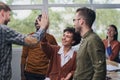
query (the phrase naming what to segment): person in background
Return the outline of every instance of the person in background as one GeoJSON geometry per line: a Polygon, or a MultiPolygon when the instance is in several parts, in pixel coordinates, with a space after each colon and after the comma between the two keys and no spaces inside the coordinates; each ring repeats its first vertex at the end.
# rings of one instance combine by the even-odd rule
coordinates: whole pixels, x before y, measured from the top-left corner
{"type": "Polygon", "coordinates": [[[79,7],[76,11],[76,14],[74,19],[73,20],[76,31],[80,34],[82,38],[81,39],[79,50],[77,52],[77,64],[73,79],[76,80],[105,80],[106,78],[106,63],[105,52],[105,48],[103,43],[99,36],[92,30],[92,26],[94,21],[95,21],[96,16],[95,12],[91,9],[84,7],[80,8],[79,7]]]}
{"type": "Polygon", "coordinates": [[[104,46],[105,44],[106,52],[106,57],[107,59],[112,61],[119,62],[120,63],[119,55],[120,47],[120,42],[118,40],[118,31],[116,26],[112,24],[108,26],[106,39],[103,40],[104,46]]]}
{"type": "MultiPolygon", "coordinates": [[[[33,46],[24,46],[22,51],[21,64],[21,80],[44,80],[45,78],[46,73],[47,71],[49,60],[48,58],[41,48],[41,43],[40,41],[37,45],[33,46]]],[[[54,37],[51,35],[47,33],[46,32],[45,36],[48,42],[52,45],[57,45],[57,43],[54,37]]],[[[42,15],[39,15],[35,21],[36,32],[37,31],[38,31],[40,27],[38,24],[37,19],[41,20],[42,15]]],[[[30,34],[31,36],[34,32],[30,34]]],[[[49,53],[51,53],[50,51],[49,53]]]]}
{"type": "Polygon", "coordinates": [[[45,13],[43,14],[42,15],[41,21],[37,20],[40,23],[37,25],[41,25],[40,29],[38,31],[31,35],[26,35],[26,36],[19,33],[11,29],[7,26],[7,24],[10,20],[10,12],[11,10],[8,5],[2,2],[0,2],[0,80],[10,80],[11,78],[12,71],[11,68],[12,52],[12,44],[16,44],[21,45],[31,46],[37,44],[44,35],[43,35],[46,31],[48,27],[49,20],[47,15],[45,13]]]}
{"type": "Polygon", "coordinates": [[[61,47],[59,46],[49,44],[47,39],[45,37],[42,41],[41,46],[43,50],[49,58],[50,60],[50,62],[46,78],[45,80],[72,80],[73,75],[76,68],[76,54],[77,54],[75,50],[72,47],[72,46],[77,45],[80,41],[81,38],[80,37],[79,33],[76,33],[74,28],[70,27],[68,27],[64,30],[62,38],[62,45],[61,47]]]}

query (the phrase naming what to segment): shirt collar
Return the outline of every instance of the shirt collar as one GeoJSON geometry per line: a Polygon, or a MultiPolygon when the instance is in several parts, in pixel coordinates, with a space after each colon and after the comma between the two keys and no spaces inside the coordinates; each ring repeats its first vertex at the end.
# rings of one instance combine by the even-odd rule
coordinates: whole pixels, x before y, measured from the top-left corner
{"type": "MultiPolygon", "coordinates": [[[[71,59],[75,50],[71,47],[71,49],[67,52],[66,56],[70,56],[71,59]]],[[[64,49],[63,51],[64,47],[63,45],[59,50],[58,53],[59,54],[61,55],[64,54],[64,49]]]]}
{"type": "Polygon", "coordinates": [[[84,34],[82,38],[84,39],[85,38],[88,36],[90,36],[88,35],[94,31],[92,29],[90,30],[84,34]]]}

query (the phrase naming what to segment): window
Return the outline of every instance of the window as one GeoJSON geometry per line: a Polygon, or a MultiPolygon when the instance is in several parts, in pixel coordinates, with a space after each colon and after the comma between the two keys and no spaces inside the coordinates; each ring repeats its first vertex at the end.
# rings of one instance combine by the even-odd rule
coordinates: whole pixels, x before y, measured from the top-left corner
{"type": "Polygon", "coordinates": [[[42,4],[42,0],[0,0],[1,1],[10,5],[29,5],[42,4]]]}
{"type": "Polygon", "coordinates": [[[85,4],[88,3],[86,4],[90,3],[88,1],[90,0],[48,0],[50,4],[85,4]]]}
{"type": "Polygon", "coordinates": [[[61,38],[63,33],[63,30],[67,27],[73,27],[73,19],[75,11],[75,8],[69,7],[66,8],[62,7],[57,8],[55,7],[51,7],[53,8],[49,8],[50,23],[49,32],[52,34],[56,34],[54,36],[58,38],[56,38],[58,42],[61,42],[61,38]]]}
{"type": "Polygon", "coordinates": [[[42,12],[39,10],[13,10],[12,13],[11,20],[8,25],[9,26],[14,29],[22,33],[27,34],[28,34],[35,31],[35,27],[34,24],[36,17],[42,12]]]}
{"type": "Polygon", "coordinates": [[[118,0],[93,0],[93,3],[98,4],[120,4],[120,1],[118,0]]]}
{"type": "MultiPolygon", "coordinates": [[[[11,21],[8,25],[13,28],[22,33],[27,34],[31,32],[35,31],[34,25],[34,21],[37,15],[41,13],[43,11],[47,11],[49,15],[50,19],[50,24],[49,33],[53,34],[59,43],[61,42],[61,37],[63,32],[62,32],[65,27],[72,26],[73,26],[73,22],[72,22],[75,12],[75,10],[79,7],[88,7],[95,10],[96,12],[97,17],[95,23],[95,24],[93,27],[98,34],[102,39],[105,38],[105,29],[110,23],[114,24],[118,27],[119,27],[119,18],[118,18],[120,11],[119,13],[120,5],[119,6],[120,2],[119,0],[16,0],[0,0],[10,5],[10,6],[13,11],[13,16],[11,17],[11,21]]],[[[120,33],[120,29],[118,28],[118,33],[120,33]]]]}
{"type": "MultiPolygon", "coordinates": [[[[120,16],[119,12],[120,14],[120,9],[116,8],[118,9],[97,9],[96,12],[97,17],[96,20],[96,31],[98,34],[98,36],[99,34],[101,38],[104,39],[106,38],[106,32],[108,25],[112,24],[116,25],[117,29],[118,29],[118,33],[120,33],[120,27],[119,29],[120,23],[119,24],[120,20],[119,18],[120,16]]],[[[120,34],[118,34],[118,40],[120,40],[120,34]]]]}

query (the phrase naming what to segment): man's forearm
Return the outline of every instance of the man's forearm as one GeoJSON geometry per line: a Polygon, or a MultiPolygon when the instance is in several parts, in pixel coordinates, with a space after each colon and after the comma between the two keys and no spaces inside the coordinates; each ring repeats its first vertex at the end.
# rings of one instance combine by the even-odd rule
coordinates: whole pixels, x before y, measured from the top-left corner
{"type": "Polygon", "coordinates": [[[32,35],[30,35],[26,36],[24,40],[27,45],[32,45],[36,44],[43,38],[46,31],[44,29],[40,29],[32,35]]]}

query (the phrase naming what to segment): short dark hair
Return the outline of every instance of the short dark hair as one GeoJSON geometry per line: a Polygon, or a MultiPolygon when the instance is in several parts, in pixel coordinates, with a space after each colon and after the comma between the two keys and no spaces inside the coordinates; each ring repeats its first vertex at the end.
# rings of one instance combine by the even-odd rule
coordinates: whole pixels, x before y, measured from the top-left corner
{"type": "Polygon", "coordinates": [[[85,20],[87,25],[91,27],[92,27],[92,25],[95,20],[96,16],[95,11],[93,11],[93,10],[86,7],[81,7],[83,8],[79,8],[75,11],[78,13],[79,13],[79,15],[83,16],[83,17],[85,20]]]}
{"type": "Polygon", "coordinates": [[[81,38],[79,33],[77,32],[75,32],[75,28],[71,27],[67,27],[66,30],[65,28],[63,32],[65,33],[67,31],[73,34],[73,40],[75,41],[74,44],[71,45],[74,46],[80,43],[81,38]]]}
{"type": "Polygon", "coordinates": [[[2,2],[0,2],[0,12],[2,10],[7,11],[11,11],[10,7],[6,4],[2,2]]]}

